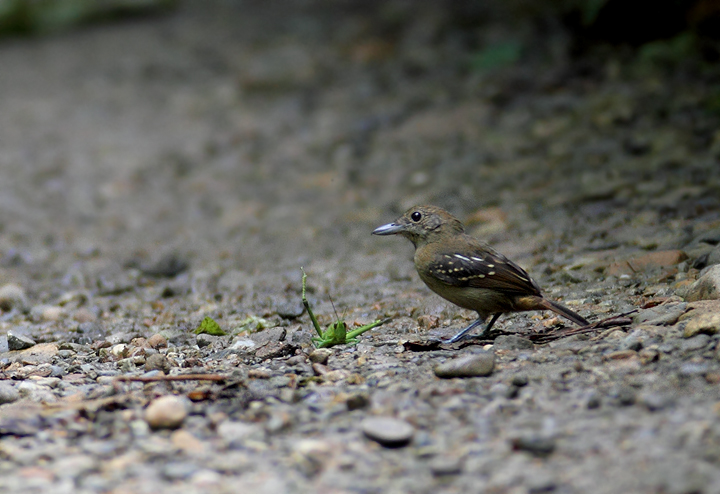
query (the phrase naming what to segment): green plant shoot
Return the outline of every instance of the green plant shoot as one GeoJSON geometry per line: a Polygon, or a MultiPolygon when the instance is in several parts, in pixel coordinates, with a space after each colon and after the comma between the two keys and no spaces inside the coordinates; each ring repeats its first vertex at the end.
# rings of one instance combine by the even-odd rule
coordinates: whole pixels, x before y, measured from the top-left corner
{"type": "Polygon", "coordinates": [[[311,339],[316,348],[328,348],[336,345],[345,344],[354,344],[358,343],[357,337],[363,333],[388,322],[391,319],[378,320],[348,332],[346,324],[343,318],[337,317],[336,321],[329,325],[326,331],[322,331],[316,317],[312,311],[305,294],[306,290],[306,281],[307,275],[302,267],[302,302],[307,312],[318,335],[319,336],[311,339]]]}

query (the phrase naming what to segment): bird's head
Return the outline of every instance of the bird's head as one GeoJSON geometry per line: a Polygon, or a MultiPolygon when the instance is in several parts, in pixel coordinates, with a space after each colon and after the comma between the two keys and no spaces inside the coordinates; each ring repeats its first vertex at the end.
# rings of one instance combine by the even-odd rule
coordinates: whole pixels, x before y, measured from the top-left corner
{"type": "Polygon", "coordinates": [[[417,247],[426,243],[437,241],[448,236],[461,234],[465,231],[462,223],[448,212],[436,206],[422,205],[412,207],[393,222],[377,228],[371,233],[377,235],[393,235],[398,234],[407,238],[417,247]]]}

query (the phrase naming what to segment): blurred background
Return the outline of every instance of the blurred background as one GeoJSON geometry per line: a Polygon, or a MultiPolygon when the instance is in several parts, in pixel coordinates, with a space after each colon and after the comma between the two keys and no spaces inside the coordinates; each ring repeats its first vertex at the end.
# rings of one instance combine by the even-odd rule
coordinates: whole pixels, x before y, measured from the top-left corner
{"type": "Polygon", "coordinates": [[[600,266],[624,251],[683,247],[698,232],[720,228],[720,0],[373,1],[5,0],[0,5],[0,281],[33,282],[37,294],[97,285],[106,270],[160,264],[171,276],[187,267],[216,273],[233,268],[257,275],[325,262],[342,269],[370,270],[403,261],[398,277],[410,272],[410,246],[369,236],[371,230],[416,203],[440,204],[467,222],[469,229],[524,262],[551,272],[584,254],[600,266]]]}

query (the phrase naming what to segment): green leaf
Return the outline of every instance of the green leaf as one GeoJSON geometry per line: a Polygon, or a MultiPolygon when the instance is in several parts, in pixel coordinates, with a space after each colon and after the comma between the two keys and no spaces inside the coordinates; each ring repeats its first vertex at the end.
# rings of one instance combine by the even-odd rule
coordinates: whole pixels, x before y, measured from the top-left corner
{"type": "Polygon", "coordinates": [[[473,56],[470,63],[472,68],[477,71],[485,71],[497,68],[509,66],[515,64],[520,58],[523,46],[520,41],[511,40],[505,42],[494,44],[482,50],[473,56]]]}
{"type": "Polygon", "coordinates": [[[227,334],[224,332],[216,321],[209,317],[205,317],[198,328],[193,332],[196,334],[200,334],[204,333],[215,336],[222,336],[227,334]]]}

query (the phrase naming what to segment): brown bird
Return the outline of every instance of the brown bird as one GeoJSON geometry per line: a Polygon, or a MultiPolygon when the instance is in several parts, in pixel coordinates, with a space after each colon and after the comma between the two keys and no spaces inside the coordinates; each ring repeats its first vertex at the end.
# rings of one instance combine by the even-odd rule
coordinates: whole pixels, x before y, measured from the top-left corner
{"type": "Polygon", "coordinates": [[[378,227],[372,233],[376,235],[402,235],[415,245],[414,263],[420,277],[431,290],[447,300],[463,308],[477,311],[478,319],[446,342],[450,343],[459,341],[470,331],[493,316],[478,337],[488,332],[502,313],[536,310],[550,310],[582,326],[589,324],[584,318],[558,303],[545,298],[536,282],[520,267],[482,242],[466,234],[462,223],[448,212],[440,208],[426,205],[412,207],[392,223],[378,227]]]}

